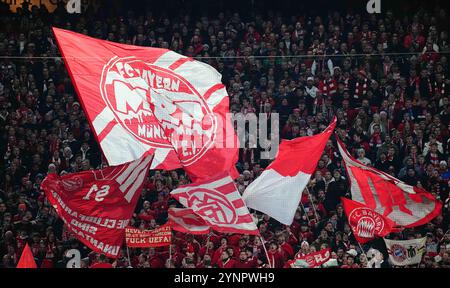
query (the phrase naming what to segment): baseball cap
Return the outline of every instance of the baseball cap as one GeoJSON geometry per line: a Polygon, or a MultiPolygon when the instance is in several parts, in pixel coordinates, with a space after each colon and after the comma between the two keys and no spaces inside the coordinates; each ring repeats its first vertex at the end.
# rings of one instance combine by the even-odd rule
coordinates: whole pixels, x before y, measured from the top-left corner
{"type": "Polygon", "coordinates": [[[358,254],[356,250],[355,249],[351,249],[346,252],[346,253],[354,257],[356,257],[358,254]]]}

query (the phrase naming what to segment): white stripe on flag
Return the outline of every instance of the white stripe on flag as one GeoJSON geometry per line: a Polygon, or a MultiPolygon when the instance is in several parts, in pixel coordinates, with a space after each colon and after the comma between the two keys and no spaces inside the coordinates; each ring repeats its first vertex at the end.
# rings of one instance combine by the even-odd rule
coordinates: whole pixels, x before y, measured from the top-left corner
{"type": "Polygon", "coordinates": [[[113,128],[103,140],[100,144],[106,158],[111,166],[120,165],[127,162],[133,161],[140,158],[144,153],[150,149],[149,145],[142,143],[136,140],[134,136],[133,136],[120,125],[115,125],[113,128]]]}
{"type": "MultiPolygon", "coordinates": [[[[246,215],[249,214],[248,208],[246,206],[242,206],[242,207],[236,209],[236,212],[238,216],[246,215]]],[[[252,220],[251,222],[253,222],[252,220]]]]}
{"type": "Polygon", "coordinates": [[[169,67],[174,63],[180,59],[186,58],[188,57],[183,56],[172,51],[168,51],[157,59],[152,65],[159,66],[164,68],[168,68],[169,67]]]}
{"type": "Polygon", "coordinates": [[[210,88],[216,84],[221,81],[221,75],[215,69],[210,66],[205,64],[198,61],[188,61],[174,70],[177,73],[183,75],[186,80],[198,91],[200,95],[204,95],[210,88]]]}
{"type": "Polygon", "coordinates": [[[228,94],[224,86],[223,88],[216,91],[210,95],[210,96],[206,101],[211,110],[212,110],[221,102],[224,97],[227,97],[228,94]]]}
{"type": "Polygon", "coordinates": [[[112,120],[114,120],[114,115],[110,108],[109,107],[105,107],[95,118],[92,122],[94,128],[97,135],[99,135],[112,120]]]}
{"type": "Polygon", "coordinates": [[[146,168],[148,168],[149,163],[152,159],[151,158],[153,157],[146,157],[131,174],[125,182],[120,186],[120,190],[123,192],[128,189],[128,188],[131,184],[135,182],[139,175],[139,174],[142,170],[146,170],[146,168]]]}
{"type": "MultiPolygon", "coordinates": [[[[140,173],[136,180],[128,191],[125,196],[125,199],[130,203],[133,197],[137,191],[138,189],[142,184],[144,180],[146,175],[147,175],[148,169],[143,169],[140,173]]],[[[149,158],[151,158],[150,156],[149,158]]]]}
{"type": "Polygon", "coordinates": [[[175,194],[188,192],[195,189],[200,188],[215,190],[218,186],[219,187],[223,186],[232,182],[231,177],[227,177],[220,179],[210,183],[207,183],[196,186],[190,187],[184,187],[178,188],[172,191],[171,194],[175,194]]]}
{"type": "Polygon", "coordinates": [[[137,160],[136,160],[127,164],[127,167],[125,171],[124,171],[117,177],[116,182],[120,183],[118,184],[123,184],[123,183],[134,170],[142,161],[144,159],[139,159],[137,160]]]}
{"type": "Polygon", "coordinates": [[[157,148],[154,153],[154,158],[151,164],[150,169],[156,169],[157,166],[164,162],[164,161],[171,150],[172,149],[166,148],[157,148]]]}

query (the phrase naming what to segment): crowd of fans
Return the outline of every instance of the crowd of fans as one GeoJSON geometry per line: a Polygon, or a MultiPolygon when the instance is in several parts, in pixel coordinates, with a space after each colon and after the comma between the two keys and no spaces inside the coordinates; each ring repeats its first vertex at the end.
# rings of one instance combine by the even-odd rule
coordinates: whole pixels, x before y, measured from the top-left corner
{"type": "MultiPolygon", "coordinates": [[[[260,238],[238,235],[217,234],[198,236],[175,233],[169,260],[169,248],[131,249],[129,257],[124,246],[117,261],[92,252],[78,241],[64,226],[40,189],[40,183],[48,172],[68,173],[97,168],[105,162],[84,115],[50,30],[52,25],[103,39],[128,44],[167,48],[188,56],[195,57],[213,66],[222,74],[229,93],[231,111],[246,113],[279,113],[280,137],[290,139],[320,132],[334,116],[338,117],[337,131],[351,153],[361,162],[386,172],[412,185],[423,187],[444,203],[442,213],[428,224],[389,235],[390,240],[427,237],[426,252],[419,267],[450,267],[449,198],[449,94],[449,12],[439,8],[408,15],[387,11],[381,14],[330,12],[323,16],[294,14],[287,17],[271,11],[256,12],[245,19],[236,11],[194,18],[182,13],[176,17],[157,16],[151,11],[125,11],[122,16],[88,11],[71,17],[61,8],[49,14],[43,6],[10,12],[2,6],[0,10],[0,245],[1,267],[15,267],[25,244],[29,243],[39,267],[66,267],[65,251],[72,248],[80,250],[83,259],[82,266],[149,267],[265,267],[268,263],[260,238]]],[[[282,267],[298,253],[303,255],[329,247],[340,268],[364,268],[373,255],[367,252],[371,245],[359,246],[351,233],[339,197],[350,196],[348,180],[333,135],[303,196],[292,226],[285,226],[263,214],[255,213],[272,265],[282,267]]],[[[151,229],[167,221],[167,208],[177,204],[168,197],[171,190],[188,181],[183,171],[151,171],[132,220],[133,226],[151,229]]],[[[259,148],[241,148],[238,168],[241,174],[235,181],[242,192],[271,161],[261,158],[259,148]]],[[[390,267],[385,250],[382,267],[390,267]]]]}

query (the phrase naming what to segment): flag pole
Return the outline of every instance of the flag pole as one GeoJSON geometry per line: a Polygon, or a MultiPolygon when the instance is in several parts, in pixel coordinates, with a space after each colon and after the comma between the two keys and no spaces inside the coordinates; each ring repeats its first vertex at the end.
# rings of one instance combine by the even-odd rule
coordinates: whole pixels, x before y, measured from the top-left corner
{"type": "Polygon", "coordinates": [[[448,229],[444,234],[440,241],[439,242],[439,243],[443,241],[445,237],[450,231],[450,229],[448,229]]]}
{"type": "Polygon", "coordinates": [[[270,260],[268,252],[265,246],[264,239],[261,234],[260,236],[259,236],[263,246],[267,259],[269,266],[269,268],[273,268],[271,263],[270,260]]]}
{"type": "Polygon", "coordinates": [[[127,246],[126,245],[127,249],[127,254],[128,260],[129,264],[128,262],[129,265],[130,267],[131,265],[132,267],[130,258],[129,247],[127,246]]]}
{"type": "MultiPolygon", "coordinates": [[[[358,244],[360,249],[361,249],[363,255],[364,253],[367,263],[368,261],[368,257],[364,250],[359,242],[360,241],[356,241],[358,244]]],[[[366,268],[368,267],[363,267],[366,268]]]]}
{"type": "Polygon", "coordinates": [[[310,220],[308,215],[302,202],[301,201],[300,199],[300,204],[303,210],[308,221],[308,224],[310,224],[311,220],[310,220]]]}
{"type": "Polygon", "coordinates": [[[315,217],[317,222],[319,222],[319,219],[317,214],[316,207],[311,196],[311,194],[308,188],[309,187],[305,187],[307,191],[308,195],[308,197],[312,205],[315,217]]]}
{"type": "Polygon", "coordinates": [[[209,243],[210,242],[211,232],[211,230],[208,234],[207,240],[206,243],[206,250],[205,255],[208,254],[209,248],[208,242],[209,243]]]}

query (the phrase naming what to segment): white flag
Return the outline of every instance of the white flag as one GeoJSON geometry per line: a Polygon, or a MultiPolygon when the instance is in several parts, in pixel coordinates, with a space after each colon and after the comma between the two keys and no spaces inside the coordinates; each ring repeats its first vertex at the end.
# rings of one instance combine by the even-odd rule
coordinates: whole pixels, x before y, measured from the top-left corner
{"type": "Polygon", "coordinates": [[[421,238],[409,240],[394,240],[384,239],[387,249],[389,256],[390,263],[393,265],[400,266],[412,265],[419,264],[425,251],[426,237],[421,238]]]}

